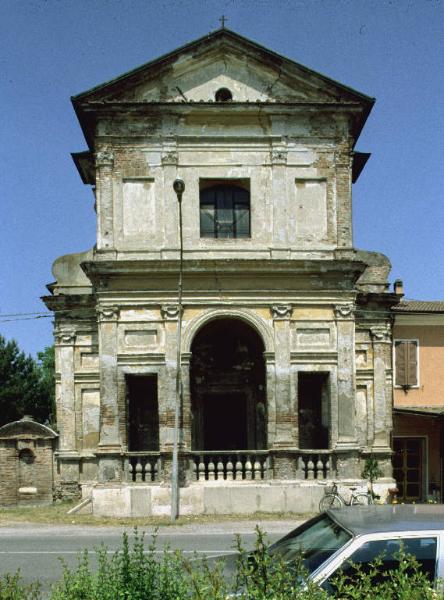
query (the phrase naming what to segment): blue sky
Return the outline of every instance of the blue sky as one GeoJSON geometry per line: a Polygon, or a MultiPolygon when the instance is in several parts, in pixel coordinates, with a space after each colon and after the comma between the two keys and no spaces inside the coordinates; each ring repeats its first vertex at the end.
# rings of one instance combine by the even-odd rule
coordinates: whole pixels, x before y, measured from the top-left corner
{"type": "Polygon", "coordinates": [[[390,279],[403,278],[407,297],[422,299],[444,299],[443,171],[444,143],[444,4],[442,0],[167,0],[0,0],[0,93],[2,112],[0,123],[1,230],[0,241],[0,334],[17,340],[23,350],[33,354],[52,342],[50,318],[8,321],[6,315],[46,310],[38,297],[46,293],[45,284],[52,281],[51,264],[58,255],[91,248],[96,233],[91,190],[82,184],[69,154],[86,148],[69,97],[116,76],[192,40],[218,27],[221,14],[227,15],[227,26],[267,47],[378,99],[356,148],[373,154],[354,189],[354,246],[386,253],[393,263],[390,279]]]}

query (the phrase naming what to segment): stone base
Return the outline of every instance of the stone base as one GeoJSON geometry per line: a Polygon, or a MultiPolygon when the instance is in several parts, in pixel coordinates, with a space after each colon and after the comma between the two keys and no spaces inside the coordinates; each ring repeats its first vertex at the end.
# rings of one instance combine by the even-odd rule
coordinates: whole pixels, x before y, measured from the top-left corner
{"type": "MultiPolygon", "coordinates": [[[[192,483],[189,487],[180,489],[180,515],[226,515],[253,514],[257,512],[306,514],[318,512],[319,502],[325,491],[326,486],[315,481],[285,481],[267,482],[216,482],[192,483]]],[[[98,516],[123,517],[170,516],[171,488],[157,485],[131,484],[115,484],[92,487],[92,513],[98,516]]],[[[338,485],[341,494],[348,499],[350,486],[358,487],[361,492],[367,492],[367,482],[360,480],[341,481],[338,485]]],[[[381,501],[385,499],[388,488],[393,487],[392,483],[375,484],[375,492],[381,495],[381,501]]]]}

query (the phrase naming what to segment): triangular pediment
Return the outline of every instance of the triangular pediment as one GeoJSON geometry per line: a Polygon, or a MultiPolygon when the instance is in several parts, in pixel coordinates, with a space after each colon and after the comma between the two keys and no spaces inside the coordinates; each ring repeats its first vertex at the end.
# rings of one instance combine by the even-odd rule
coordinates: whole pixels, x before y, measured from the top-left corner
{"type": "Polygon", "coordinates": [[[232,92],[233,102],[355,102],[364,103],[373,102],[370,98],[256,44],[229,30],[221,29],[105,84],[99,86],[74,98],[74,104],[95,101],[114,102],[213,102],[218,89],[227,88],[232,92]]]}

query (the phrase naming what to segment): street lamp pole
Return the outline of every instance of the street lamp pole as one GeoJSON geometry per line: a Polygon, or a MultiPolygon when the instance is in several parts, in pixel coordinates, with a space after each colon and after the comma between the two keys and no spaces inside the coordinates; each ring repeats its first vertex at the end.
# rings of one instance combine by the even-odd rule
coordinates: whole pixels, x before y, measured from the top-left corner
{"type": "Polygon", "coordinates": [[[177,178],[172,185],[177,197],[179,210],[179,243],[180,247],[179,264],[178,293],[178,314],[177,337],[176,379],[175,408],[174,423],[173,446],[172,468],[171,477],[171,522],[175,521],[179,514],[179,463],[178,459],[179,439],[180,416],[182,401],[181,353],[181,341],[182,319],[183,308],[182,303],[183,256],[182,208],[182,196],[185,189],[185,184],[182,179],[177,178]]]}

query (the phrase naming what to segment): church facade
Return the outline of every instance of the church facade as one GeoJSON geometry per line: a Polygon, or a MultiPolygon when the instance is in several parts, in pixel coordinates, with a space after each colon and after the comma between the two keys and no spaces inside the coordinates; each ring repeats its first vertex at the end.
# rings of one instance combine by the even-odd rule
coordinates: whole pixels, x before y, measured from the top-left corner
{"type": "Polygon", "coordinates": [[[179,363],[182,385],[179,438],[180,499],[182,513],[233,513],[261,511],[314,511],[328,481],[338,481],[345,491],[352,485],[367,486],[361,475],[366,457],[376,456],[385,476],[378,481],[382,492],[392,485],[390,437],[392,429],[392,372],[390,308],[400,299],[388,289],[389,262],[385,255],[354,249],[352,237],[352,186],[369,156],[354,149],[374,100],[223,28],[135,70],[73,98],[73,103],[89,149],[72,155],[84,183],[94,188],[98,238],[93,250],[61,257],[53,264],[54,281],[43,301],[55,315],[59,486],[65,498],[82,491],[96,514],[152,515],[169,513],[177,370],[179,363]],[[179,177],[185,184],[180,211],[173,184],[179,177]],[[178,280],[183,270],[182,301],[179,307],[178,280]]]}

